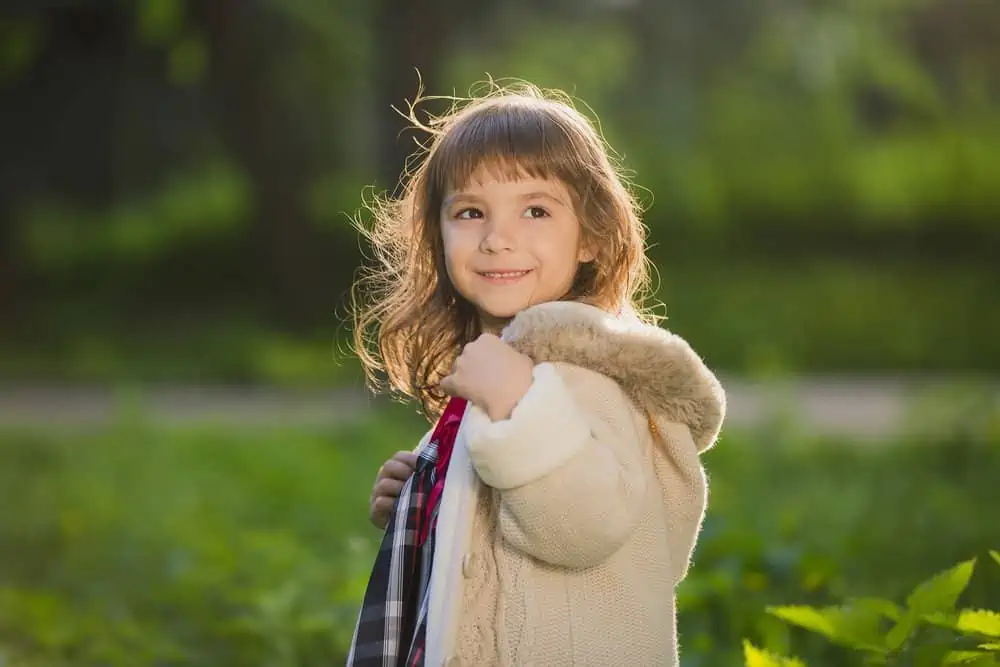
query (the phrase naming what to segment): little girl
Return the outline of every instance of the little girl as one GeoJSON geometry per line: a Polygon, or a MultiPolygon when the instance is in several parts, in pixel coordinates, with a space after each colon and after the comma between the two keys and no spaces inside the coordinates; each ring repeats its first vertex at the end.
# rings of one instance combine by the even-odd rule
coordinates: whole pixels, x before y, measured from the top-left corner
{"type": "Polygon", "coordinates": [[[400,453],[380,470],[372,500],[372,521],[388,524],[358,619],[348,664],[354,666],[599,666],[658,667],[678,664],[674,589],[685,576],[706,506],[706,480],[698,455],[713,445],[723,421],[725,398],[718,381],[684,340],[648,322],[637,306],[649,279],[643,232],[636,205],[593,125],[562,96],[527,87],[491,91],[424,125],[409,117],[432,137],[399,198],[377,209],[371,237],[381,266],[362,281],[355,328],[357,348],[370,377],[382,370],[393,388],[419,400],[437,423],[411,457],[400,453]]]}

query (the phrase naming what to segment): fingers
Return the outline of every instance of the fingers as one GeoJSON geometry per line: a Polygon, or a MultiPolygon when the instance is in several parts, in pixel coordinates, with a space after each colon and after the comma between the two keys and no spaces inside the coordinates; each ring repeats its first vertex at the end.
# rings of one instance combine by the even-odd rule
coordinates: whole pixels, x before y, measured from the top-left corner
{"type": "Polygon", "coordinates": [[[376,484],[373,491],[373,497],[377,498],[384,497],[394,499],[399,496],[406,481],[403,481],[386,477],[379,480],[376,484]]]}
{"type": "Polygon", "coordinates": [[[415,469],[417,461],[417,454],[412,451],[398,451],[392,458],[397,461],[401,462],[412,470],[415,469]]]}
{"type": "Polygon", "coordinates": [[[399,451],[382,465],[379,470],[372,491],[370,505],[370,520],[378,529],[384,529],[388,523],[388,519],[401,492],[406,482],[415,469],[417,458],[416,453],[411,451],[399,451]]]}
{"type": "Polygon", "coordinates": [[[449,375],[443,378],[442,378],[439,384],[439,388],[448,396],[456,396],[457,388],[454,379],[454,375],[449,375]]]}
{"type": "Polygon", "coordinates": [[[403,486],[403,482],[387,479],[382,479],[375,486],[370,504],[370,520],[377,528],[384,529],[388,523],[389,517],[394,508],[403,486]]]}
{"type": "Polygon", "coordinates": [[[413,473],[414,467],[407,464],[406,462],[394,459],[391,459],[384,464],[378,477],[379,481],[384,479],[404,481],[413,473]]]}
{"type": "Polygon", "coordinates": [[[388,516],[391,512],[395,504],[395,498],[381,497],[375,500],[372,505],[374,511],[373,513],[379,516],[388,516]]]}
{"type": "Polygon", "coordinates": [[[392,511],[395,501],[394,499],[381,497],[372,501],[370,511],[370,519],[373,525],[380,529],[385,529],[390,515],[392,511]]]}
{"type": "Polygon", "coordinates": [[[370,520],[377,528],[384,529],[395,504],[406,482],[413,472],[417,461],[417,453],[410,451],[399,451],[382,465],[378,472],[376,481],[372,490],[370,509],[370,520]]]}

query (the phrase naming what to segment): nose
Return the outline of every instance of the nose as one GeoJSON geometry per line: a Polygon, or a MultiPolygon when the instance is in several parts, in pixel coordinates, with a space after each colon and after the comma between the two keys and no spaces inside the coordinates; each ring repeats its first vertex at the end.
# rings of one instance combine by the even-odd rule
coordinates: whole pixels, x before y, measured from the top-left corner
{"type": "Polygon", "coordinates": [[[515,223],[502,216],[498,216],[489,218],[483,227],[484,233],[479,249],[486,254],[496,254],[501,252],[513,250],[515,246],[515,223]]]}

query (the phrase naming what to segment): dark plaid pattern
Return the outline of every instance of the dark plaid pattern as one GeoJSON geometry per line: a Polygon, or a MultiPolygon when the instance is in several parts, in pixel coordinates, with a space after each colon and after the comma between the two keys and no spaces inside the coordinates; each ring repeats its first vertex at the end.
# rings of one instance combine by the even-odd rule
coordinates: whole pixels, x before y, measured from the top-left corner
{"type": "Polygon", "coordinates": [[[388,523],[369,581],[357,622],[346,667],[423,667],[424,661],[429,587],[434,546],[435,524],[448,463],[458,426],[465,409],[465,400],[452,398],[439,420],[428,443],[419,453],[414,473],[405,484],[388,523]]]}

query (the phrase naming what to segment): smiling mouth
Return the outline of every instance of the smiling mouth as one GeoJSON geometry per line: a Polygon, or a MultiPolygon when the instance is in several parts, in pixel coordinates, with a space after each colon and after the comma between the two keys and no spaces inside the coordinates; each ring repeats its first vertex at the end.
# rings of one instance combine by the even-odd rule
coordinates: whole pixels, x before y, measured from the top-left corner
{"type": "Polygon", "coordinates": [[[526,270],[513,270],[491,271],[483,271],[477,272],[480,276],[491,282],[505,283],[510,282],[515,282],[531,273],[532,269],[526,270]]]}

